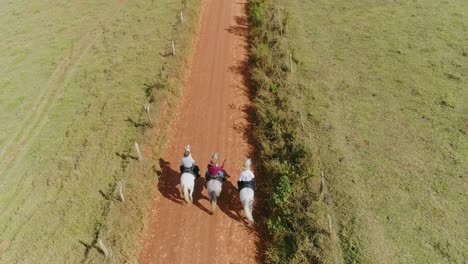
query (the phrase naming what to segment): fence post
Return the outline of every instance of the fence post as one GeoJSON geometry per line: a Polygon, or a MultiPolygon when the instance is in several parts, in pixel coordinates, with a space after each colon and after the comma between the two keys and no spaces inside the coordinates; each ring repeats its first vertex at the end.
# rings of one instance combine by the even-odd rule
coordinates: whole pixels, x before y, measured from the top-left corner
{"type": "Polygon", "coordinates": [[[181,10],[180,15],[180,19],[183,24],[184,21],[183,13],[181,10]]]}
{"type": "Polygon", "coordinates": [[[323,193],[325,189],[325,180],[324,182],[323,172],[321,172],[321,177],[320,192],[321,196],[323,196],[323,193]]]}
{"type": "Polygon", "coordinates": [[[123,202],[125,202],[125,199],[123,193],[123,185],[121,181],[120,180],[117,184],[119,192],[120,200],[123,202]]]}
{"type": "Polygon", "coordinates": [[[145,111],[147,115],[148,121],[151,126],[153,125],[150,115],[150,105],[151,104],[147,103],[144,108],[145,108],[145,111]]]}
{"type": "Polygon", "coordinates": [[[172,54],[175,55],[175,48],[174,41],[172,41],[172,54]]]}
{"type": "Polygon", "coordinates": [[[331,236],[332,228],[332,219],[329,213],[328,215],[328,225],[329,233],[331,236]]]}
{"type": "Polygon", "coordinates": [[[142,154],[141,154],[139,146],[137,142],[135,142],[135,148],[138,155],[138,159],[141,160],[143,159],[142,154]]]}
{"type": "Polygon", "coordinates": [[[292,73],[293,72],[293,68],[292,55],[293,54],[289,53],[290,67],[290,72],[292,73]]]}
{"type": "Polygon", "coordinates": [[[110,254],[108,250],[105,246],[102,240],[100,239],[98,239],[98,244],[101,249],[104,253],[105,256],[108,257],[109,257],[110,254]]]}
{"type": "Polygon", "coordinates": [[[303,118],[302,112],[300,112],[300,118],[303,131],[305,131],[305,128],[303,118]]]}

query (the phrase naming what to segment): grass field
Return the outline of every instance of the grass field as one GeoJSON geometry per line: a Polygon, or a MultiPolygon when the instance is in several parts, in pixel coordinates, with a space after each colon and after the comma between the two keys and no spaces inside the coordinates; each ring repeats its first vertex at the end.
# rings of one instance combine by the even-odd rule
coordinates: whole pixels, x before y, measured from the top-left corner
{"type": "Polygon", "coordinates": [[[293,54],[294,70],[291,79],[297,87],[295,105],[304,117],[305,125],[326,177],[329,194],[326,199],[341,253],[326,257],[325,262],[366,263],[465,263],[468,258],[468,224],[466,220],[468,209],[468,16],[466,2],[461,0],[449,1],[321,1],[278,1],[288,15],[287,37],[293,54]]]}
{"type": "MultiPolygon", "coordinates": [[[[114,199],[115,181],[124,180],[124,190],[132,189],[134,193],[127,193],[129,206],[137,207],[133,203],[149,199],[153,178],[140,175],[128,175],[128,167],[135,167],[133,144],[144,129],[143,106],[147,101],[148,85],[156,81],[165,58],[182,3],[174,0],[128,2],[123,0],[112,1],[0,1],[0,135],[0,263],[54,263],[103,262],[95,246],[97,237],[114,237],[99,233],[104,223],[120,223],[119,215],[108,220],[109,205],[114,199]]],[[[138,242],[131,232],[143,229],[142,215],[136,215],[128,206],[126,216],[133,225],[118,230],[106,228],[135,243],[129,248],[114,249],[115,260],[131,259],[138,242]]],[[[153,91],[153,97],[164,98],[165,91],[153,91]]],[[[108,245],[122,245],[122,241],[107,241],[108,245]]]]}

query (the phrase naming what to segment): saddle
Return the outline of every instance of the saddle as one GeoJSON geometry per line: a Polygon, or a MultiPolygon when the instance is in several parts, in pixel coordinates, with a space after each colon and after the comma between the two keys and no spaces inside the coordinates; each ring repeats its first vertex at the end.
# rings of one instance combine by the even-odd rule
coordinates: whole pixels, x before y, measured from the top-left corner
{"type": "Polygon", "coordinates": [[[238,181],[237,183],[239,192],[244,188],[250,188],[255,191],[256,191],[257,187],[256,189],[256,182],[254,178],[252,181],[238,181]]]}
{"type": "Polygon", "coordinates": [[[216,180],[220,182],[221,183],[223,183],[225,180],[225,178],[218,175],[214,176],[208,175],[206,175],[206,182],[210,181],[211,180],[216,180]]]}
{"type": "Polygon", "coordinates": [[[196,177],[197,178],[201,176],[199,174],[198,171],[199,170],[197,166],[194,166],[194,169],[190,168],[185,168],[187,167],[180,166],[181,171],[182,175],[184,173],[189,173],[196,177]]]}

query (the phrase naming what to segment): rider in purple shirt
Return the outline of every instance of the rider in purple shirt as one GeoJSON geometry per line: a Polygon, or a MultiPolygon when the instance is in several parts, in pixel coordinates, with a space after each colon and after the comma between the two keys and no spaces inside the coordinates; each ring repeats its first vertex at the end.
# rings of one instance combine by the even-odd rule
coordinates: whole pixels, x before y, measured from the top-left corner
{"type": "Polygon", "coordinates": [[[215,153],[212,155],[212,159],[210,162],[207,167],[208,170],[206,174],[209,176],[213,177],[218,176],[224,177],[224,172],[223,174],[224,165],[226,160],[225,158],[221,166],[219,166],[217,165],[218,155],[219,154],[215,153]]]}

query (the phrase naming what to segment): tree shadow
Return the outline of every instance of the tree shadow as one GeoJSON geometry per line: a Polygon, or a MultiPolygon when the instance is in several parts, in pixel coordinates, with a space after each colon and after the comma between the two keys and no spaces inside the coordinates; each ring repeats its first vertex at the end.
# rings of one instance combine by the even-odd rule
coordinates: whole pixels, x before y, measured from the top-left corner
{"type": "MultiPolygon", "coordinates": [[[[269,196],[262,187],[267,180],[260,169],[255,165],[260,163],[259,156],[260,147],[254,139],[255,109],[253,104],[249,104],[239,109],[246,114],[247,123],[233,124],[232,128],[236,130],[248,143],[252,147],[247,155],[252,159],[253,169],[257,180],[258,188],[255,194],[254,201],[253,216],[255,220],[255,225],[247,227],[259,238],[257,241],[257,252],[256,256],[257,262],[261,263],[265,262],[265,252],[267,243],[271,238],[266,223],[269,212],[268,204],[269,196]]],[[[256,96],[256,88],[252,85],[250,67],[249,56],[242,60],[237,61],[229,68],[230,71],[241,76],[242,85],[235,87],[238,89],[253,102],[256,96]]],[[[249,5],[247,2],[237,3],[242,5],[243,10],[242,15],[235,17],[235,24],[226,30],[230,33],[234,34],[247,42],[240,45],[251,47],[248,39],[249,33],[249,25],[247,17],[249,13],[249,5]]],[[[238,189],[227,181],[223,187],[223,192],[226,190],[223,203],[229,204],[229,197],[234,197],[238,200],[231,200],[230,205],[233,207],[229,209],[225,208],[228,213],[235,215],[233,219],[239,218],[245,222],[244,217],[240,217],[240,213],[243,209],[239,198],[238,189]]]]}
{"type": "Polygon", "coordinates": [[[229,33],[234,34],[243,38],[247,38],[248,36],[248,21],[247,17],[241,16],[235,16],[235,25],[231,26],[225,30],[229,32],[229,33]]]}
{"type": "Polygon", "coordinates": [[[181,195],[180,191],[177,187],[180,183],[180,172],[173,170],[170,166],[170,162],[164,160],[160,157],[159,162],[161,169],[161,175],[158,182],[158,188],[161,194],[168,199],[178,204],[181,204],[185,202],[181,195]]]}

